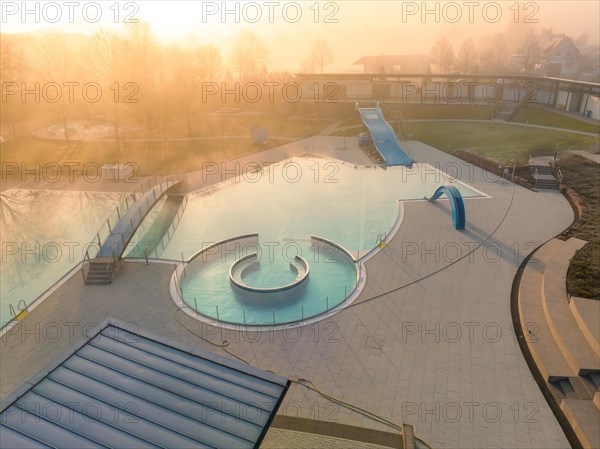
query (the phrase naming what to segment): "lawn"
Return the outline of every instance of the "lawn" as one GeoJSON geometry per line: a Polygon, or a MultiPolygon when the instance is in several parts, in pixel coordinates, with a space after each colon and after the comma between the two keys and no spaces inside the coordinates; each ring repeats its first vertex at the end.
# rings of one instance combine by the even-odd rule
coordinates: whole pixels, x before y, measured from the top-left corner
{"type": "MultiPolygon", "coordinates": [[[[460,150],[465,150],[497,162],[505,164],[510,163],[511,159],[515,159],[521,164],[527,163],[529,156],[552,155],[558,142],[566,141],[569,147],[583,142],[585,136],[564,132],[499,123],[463,122],[433,122],[410,122],[406,123],[407,132],[412,133],[414,140],[418,140],[441,150],[453,152],[460,150]]],[[[357,136],[362,127],[345,131],[347,136],[357,136]]],[[[344,135],[340,131],[335,135],[344,135]]]]}
{"type": "MultiPolygon", "coordinates": [[[[460,104],[456,105],[448,104],[411,104],[391,105],[386,105],[395,110],[402,112],[402,116],[406,120],[448,119],[490,120],[497,107],[494,105],[464,105],[460,104]]],[[[357,113],[357,116],[346,121],[340,126],[361,126],[362,122],[357,113]]],[[[394,115],[388,107],[383,108],[387,120],[391,122],[394,120],[394,115]]]]}
{"type": "Polygon", "coordinates": [[[182,172],[200,169],[203,162],[220,162],[234,159],[287,143],[290,141],[272,138],[265,144],[257,145],[252,144],[249,137],[223,139],[219,138],[191,141],[168,141],[165,147],[162,141],[142,142],[128,142],[118,150],[113,142],[88,142],[58,143],[29,137],[16,142],[5,142],[0,149],[3,168],[15,162],[21,169],[33,170],[37,166],[43,168],[45,163],[77,163],[80,167],[88,163],[98,167],[107,164],[134,162],[139,168],[138,174],[143,176],[161,173],[182,172]]]}
{"type": "Polygon", "coordinates": [[[523,123],[527,123],[552,127],[566,129],[595,133],[600,132],[600,127],[596,125],[572,118],[546,109],[531,105],[526,105],[521,108],[519,112],[511,121],[523,123]]]}

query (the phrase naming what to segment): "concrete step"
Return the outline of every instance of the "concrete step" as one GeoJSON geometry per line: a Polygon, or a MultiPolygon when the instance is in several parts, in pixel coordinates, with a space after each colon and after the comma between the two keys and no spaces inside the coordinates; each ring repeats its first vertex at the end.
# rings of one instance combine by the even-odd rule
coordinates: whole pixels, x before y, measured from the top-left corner
{"type": "Polygon", "coordinates": [[[535,182],[535,187],[538,189],[551,189],[555,190],[559,188],[559,182],[555,179],[537,179],[535,182]]]}
{"type": "Polygon", "coordinates": [[[600,421],[600,411],[596,406],[592,400],[568,399],[562,399],[560,406],[567,419],[584,448],[600,448],[600,433],[598,430],[598,424],[600,421]]]}
{"type": "Polygon", "coordinates": [[[565,358],[553,337],[552,333],[545,316],[543,306],[542,289],[543,275],[546,267],[546,263],[550,261],[554,253],[564,242],[554,239],[541,246],[530,259],[524,269],[519,288],[519,314],[525,340],[535,362],[543,377],[546,382],[553,382],[578,376],[565,358]]]}
{"type": "Polygon", "coordinates": [[[584,246],[587,242],[575,238],[571,238],[558,247],[546,264],[542,282],[542,302],[545,316],[554,339],[571,368],[576,371],[578,375],[582,375],[595,372],[600,373],[600,359],[590,345],[581,330],[571,310],[566,293],[566,279],[569,263],[576,251],[584,246]]]}
{"type": "Polygon", "coordinates": [[[110,284],[113,278],[116,266],[113,258],[106,258],[100,257],[90,261],[88,265],[84,269],[84,281],[86,285],[101,285],[110,284]]]}
{"type": "Polygon", "coordinates": [[[593,398],[596,393],[600,392],[600,386],[596,385],[595,381],[593,379],[593,374],[587,375],[582,375],[577,378],[579,382],[578,387],[582,389],[581,398],[593,398]]]}
{"type": "Polygon", "coordinates": [[[597,318],[600,317],[600,301],[577,297],[571,297],[569,303],[573,315],[582,333],[598,357],[600,357],[600,320],[597,318]]]}
{"type": "Polygon", "coordinates": [[[581,399],[592,400],[596,390],[593,385],[586,380],[583,376],[573,378],[569,379],[572,386],[577,395],[577,398],[581,399]]]}

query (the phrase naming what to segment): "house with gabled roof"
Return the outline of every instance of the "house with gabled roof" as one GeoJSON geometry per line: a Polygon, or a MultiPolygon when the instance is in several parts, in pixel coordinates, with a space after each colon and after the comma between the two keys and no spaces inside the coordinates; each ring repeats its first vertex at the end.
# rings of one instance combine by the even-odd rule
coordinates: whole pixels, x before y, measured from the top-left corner
{"type": "Polygon", "coordinates": [[[541,55],[540,68],[544,71],[546,75],[553,76],[562,76],[576,73],[577,71],[580,52],[576,45],[569,36],[563,34],[561,35],[550,35],[541,46],[541,55]]]}

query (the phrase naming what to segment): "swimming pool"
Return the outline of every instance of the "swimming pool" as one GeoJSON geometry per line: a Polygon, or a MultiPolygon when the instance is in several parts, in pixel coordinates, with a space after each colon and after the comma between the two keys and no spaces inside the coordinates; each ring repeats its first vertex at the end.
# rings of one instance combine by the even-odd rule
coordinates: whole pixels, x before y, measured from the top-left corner
{"type": "Polygon", "coordinates": [[[190,194],[186,210],[168,245],[161,253],[160,258],[186,261],[195,256],[178,278],[178,294],[189,307],[210,319],[247,325],[280,324],[310,318],[337,307],[351,295],[357,285],[357,273],[360,269],[355,260],[373,249],[391,231],[399,217],[398,200],[420,200],[433,193],[438,186],[453,183],[465,198],[478,197],[481,193],[448,178],[426,164],[415,164],[412,168],[400,167],[355,166],[341,161],[316,158],[296,158],[291,161],[268,167],[249,176],[240,176],[190,194]],[[232,286],[229,273],[233,264],[240,258],[249,255],[248,250],[234,248],[224,255],[199,262],[198,252],[220,241],[251,234],[259,234],[260,268],[247,273],[245,281],[261,287],[283,285],[294,277],[288,267],[293,257],[297,254],[307,259],[310,271],[306,285],[300,290],[287,293],[284,298],[248,294],[232,286]],[[318,236],[349,251],[350,255],[340,250],[327,264],[315,254],[315,244],[311,236],[318,236]]]}

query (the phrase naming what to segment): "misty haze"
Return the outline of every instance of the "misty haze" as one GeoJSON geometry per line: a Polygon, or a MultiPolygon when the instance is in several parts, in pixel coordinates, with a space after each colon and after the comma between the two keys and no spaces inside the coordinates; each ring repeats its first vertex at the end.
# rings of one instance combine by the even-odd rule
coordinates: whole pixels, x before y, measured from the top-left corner
{"type": "Polygon", "coordinates": [[[592,1],[141,1],[3,1],[0,5],[0,260],[0,447],[419,448],[600,448],[600,170],[600,3],[592,1]]]}

